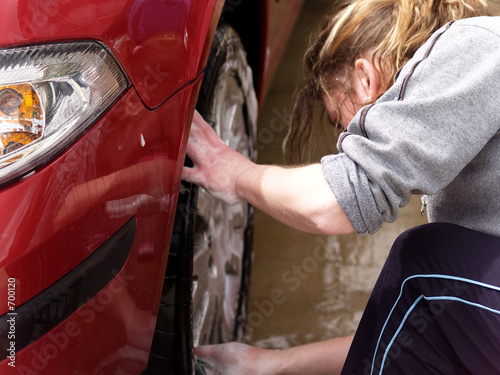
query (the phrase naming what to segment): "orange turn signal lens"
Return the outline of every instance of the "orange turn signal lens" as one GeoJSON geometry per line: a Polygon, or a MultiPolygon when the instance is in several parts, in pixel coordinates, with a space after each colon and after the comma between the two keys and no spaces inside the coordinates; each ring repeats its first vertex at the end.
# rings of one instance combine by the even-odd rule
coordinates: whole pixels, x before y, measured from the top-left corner
{"type": "Polygon", "coordinates": [[[16,84],[18,85],[0,86],[0,155],[5,155],[14,151],[35,141],[42,136],[44,125],[44,117],[39,98],[33,87],[29,84],[16,84]]]}

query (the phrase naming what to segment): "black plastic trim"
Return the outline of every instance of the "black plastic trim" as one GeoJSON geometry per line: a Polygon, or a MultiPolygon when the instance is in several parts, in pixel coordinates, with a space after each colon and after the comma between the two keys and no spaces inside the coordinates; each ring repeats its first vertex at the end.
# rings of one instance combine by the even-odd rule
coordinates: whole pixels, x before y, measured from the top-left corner
{"type": "Polygon", "coordinates": [[[42,337],[74,313],[112,281],[124,266],[132,247],[136,231],[136,219],[134,216],[102,245],[70,272],[48,288],[22,305],[16,306],[15,311],[7,313],[0,317],[0,360],[7,358],[10,341],[14,341],[16,353],[42,337]],[[15,321],[15,340],[8,339],[10,324],[9,322],[13,317],[15,321]]]}

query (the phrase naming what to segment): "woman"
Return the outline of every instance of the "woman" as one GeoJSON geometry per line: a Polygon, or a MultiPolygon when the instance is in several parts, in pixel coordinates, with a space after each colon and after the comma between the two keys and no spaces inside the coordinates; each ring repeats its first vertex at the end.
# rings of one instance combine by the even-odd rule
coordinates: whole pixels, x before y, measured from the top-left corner
{"type": "Polygon", "coordinates": [[[326,23],[306,55],[310,76],[298,95],[288,139],[292,153],[302,154],[310,135],[313,101],[321,100],[330,119],[346,129],[338,141],[339,154],[326,156],[317,164],[293,168],[257,165],[228,149],[199,116],[195,115],[188,153],[196,166],[184,169],[184,178],[203,186],[213,194],[229,203],[245,200],[282,222],[302,231],[332,235],[356,232],[360,234],[377,232],[383,221],[390,222],[397,218],[399,208],[407,204],[412,194],[428,194],[429,224],[403,233],[395,242],[373,292],[355,336],[336,339],[281,351],[267,351],[238,344],[199,348],[196,353],[223,374],[387,374],[464,373],[487,374],[500,373],[500,206],[497,194],[500,183],[500,112],[497,108],[500,83],[500,20],[493,17],[476,17],[487,14],[487,4],[480,0],[354,0],[337,11],[326,23]]]}

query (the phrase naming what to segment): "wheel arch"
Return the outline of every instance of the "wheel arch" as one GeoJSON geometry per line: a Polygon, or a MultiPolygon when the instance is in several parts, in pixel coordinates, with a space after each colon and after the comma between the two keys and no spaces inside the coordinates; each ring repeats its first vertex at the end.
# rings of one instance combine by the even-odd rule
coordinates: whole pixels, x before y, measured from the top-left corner
{"type": "Polygon", "coordinates": [[[260,103],[264,93],[263,83],[266,67],[266,53],[267,45],[268,25],[267,21],[268,17],[268,0],[226,0],[221,15],[219,22],[227,24],[234,28],[239,35],[243,45],[247,53],[247,60],[254,73],[254,85],[260,103]]]}

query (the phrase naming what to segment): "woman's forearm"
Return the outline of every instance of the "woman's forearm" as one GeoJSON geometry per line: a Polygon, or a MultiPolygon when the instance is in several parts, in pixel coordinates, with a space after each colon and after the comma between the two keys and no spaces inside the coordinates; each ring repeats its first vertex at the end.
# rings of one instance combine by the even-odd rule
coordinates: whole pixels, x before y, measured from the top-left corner
{"type": "Polygon", "coordinates": [[[283,367],[276,375],[301,375],[305,374],[318,375],[333,375],[340,374],[353,339],[353,335],[332,339],[325,341],[304,345],[281,351],[279,355],[283,357],[279,360],[283,367]]]}
{"type": "Polygon", "coordinates": [[[352,225],[343,211],[323,175],[321,164],[315,164],[302,167],[286,168],[275,166],[267,166],[252,164],[241,173],[237,179],[236,186],[240,198],[249,202],[256,207],[274,218],[296,229],[313,233],[336,235],[349,233],[353,231],[352,225]]]}

